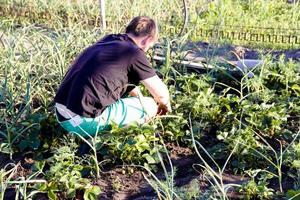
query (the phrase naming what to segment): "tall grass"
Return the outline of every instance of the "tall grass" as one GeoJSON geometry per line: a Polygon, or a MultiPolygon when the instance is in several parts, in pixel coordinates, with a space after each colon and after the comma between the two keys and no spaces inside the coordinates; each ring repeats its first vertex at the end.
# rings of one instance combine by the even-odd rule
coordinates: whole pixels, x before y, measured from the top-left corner
{"type": "Polygon", "coordinates": [[[14,144],[19,141],[34,128],[38,128],[41,124],[34,122],[28,122],[29,117],[37,113],[42,113],[48,117],[48,112],[51,107],[55,93],[69,65],[79,53],[84,48],[102,37],[102,33],[99,33],[99,29],[89,30],[82,30],[81,27],[75,26],[71,28],[49,29],[34,26],[16,27],[13,22],[1,21],[0,28],[2,36],[1,39],[3,48],[0,48],[0,78],[0,137],[2,138],[0,151],[7,153],[12,157],[14,144]]]}
{"type": "Polygon", "coordinates": [[[91,31],[82,30],[80,27],[74,27],[71,29],[65,29],[49,30],[42,28],[32,26],[28,26],[21,28],[15,28],[13,23],[3,24],[2,22],[1,27],[5,29],[3,30],[4,37],[3,41],[4,47],[0,51],[1,59],[0,72],[0,76],[3,77],[2,84],[4,84],[3,80],[5,80],[7,90],[11,91],[14,101],[22,101],[22,99],[26,93],[26,88],[28,84],[31,89],[30,94],[31,101],[36,100],[45,107],[47,107],[51,101],[53,96],[69,65],[81,50],[102,37],[102,34],[99,33],[97,28],[91,31]],[[20,93],[20,97],[16,96],[20,93]]]}
{"type": "MultiPolygon", "coordinates": [[[[230,29],[232,30],[253,31],[252,27],[264,27],[269,29],[258,30],[258,33],[282,34],[290,34],[299,35],[299,31],[293,29],[300,29],[300,3],[289,4],[284,0],[262,0],[252,1],[218,0],[214,1],[204,0],[188,0],[187,4],[189,16],[189,20],[187,24],[187,30],[191,31],[190,38],[195,41],[203,40],[208,41],[213,38],[202,37],[199,32],[201,28],[220,30],[218,31],[230,29]],[[289,28],[289,31],[284,30],[289,28]],[[240,28],[244,26],[247,28],[240,28]]],[[[50,27],[58,27],[60,28],[64,26],[71,27],[79,23],[85,26],[94,27],[100,27],[99,5],[98,1],[89,0],[85,1],[81,0],[73,1],[72,0],[64,1],[53,0],[49,1],[40,0],[36,1],[32,0],[25,1],[17,0],[1,0],[0,9],[4,15],[11,19],[21,22],[34,22],[43,23],[50,27]]],[[[106,10],[107,32],[120,32],[132,17],[138,15],[149,15],[158,21],[162,35],[168,37],[173,37],[178,35],[184,22],[183,4],[181,0],[162,0],[164,1],[154,0],[139,1],[131,0],[122,0],[120,1],[106,1],[106,10]]],[[[236,40],[229,40],[228,42],[247,44],[247,43],[236,40]]],[[[261,42],[260,45],[265,46],[261,42]]]]}

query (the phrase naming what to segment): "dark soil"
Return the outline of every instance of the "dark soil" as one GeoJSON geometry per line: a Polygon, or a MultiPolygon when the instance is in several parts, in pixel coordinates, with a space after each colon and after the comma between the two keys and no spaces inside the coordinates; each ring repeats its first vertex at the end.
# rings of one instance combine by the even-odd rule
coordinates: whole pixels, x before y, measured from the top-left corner
{"type": "MultiPolygon", "coordinates": [[[[132,169],[133,173],[128,172],[129,169],[121,166],[109,170],[102,174],[103,179],[97,182],[106,191],[104,192],[100,199],[156,199],[157,197],[153,189],[148,182],[144,179],[144,175],[151,178],[145,170],[137,168],[132,169]]],[[[198,159],[189,148],[185,148],[177,146],[173,144],[167,144],[172,162],[173,166],[177,168],[176,173],[175,181],[177,187],[183,186],[190,183],[194,179],[198,178],[199,174],[193,169],[193,164],[199,162],[198,159]]],[[[165,177],[159,165],[158,168],[157,173],[154,175],[162,181],[165,177]]],[[[164,164],[168,165],[167,163],[164,164]]]]}
{"type": "MultiPolygon", "coordinates": [[[[157,196],[154,190],[150,185],[144,178],[144,174],[147,178],[151,178],[145,170],[135,168],[133,173],[123,173],[128,169],[121,167],[116,167],[102,174],[103,179],[102,179],[96,183],[103,188],[104,188],[104,192],[99,199],[107,200],[112,199],[120,200],[125,199],[139,200],[144,199],[157,199],[157,196]]],[[[182,147],[178,146],[174,144],[167,144],[173,167],[176,168],[176,174],[174,179],[176,187],[188,187],[193,180],[197,180],[200,186],[199,190],[207,190],[209,186],[208,182],[203,176],[201,168],[194,165],[201,163],[197,155],[194,154],[190,148],[182,147]]],[[[248,179],[243,177],[229,174],[224,174],[224,183],[230,183],[241,184],[248,179]]],[[[158,169],[155,175],[158,179],[163,181],[165,177],[162,170],[158,165],[158,169]]],[[[242,198],[241,194],[231,190],[229,196],[233,199],[238,199],[242,198]]]]}
{"type": "MultiPolygon", "coordinates": [[[[94,183],[95,184],[100,186],[103,192],[99,197],[99,199],[103,200],[116,199],[114,200],[130,199],[134,200],[149,199],[157,199],[157,196],[154,190],[144,178],[145,175],[151,180],[151,176],[144,169],[138,168],[119,166],[109,166],[108,169],[104,169],[101,175],[101,179],[94,183]]],[[[190,148],[178,146],[170,143],[166,145],[169,151],[173,167],[176,167],[176,174],[174,179],[176,187],[188,187],[193,180],[198,180],[200,186],[199,190],[207,190],[209,185],[203,176],[201,169],[194,165],[201,163],[198,157],[194,154],[190,148]]],[[[18,166],[18,170],[15,176],[18,177],[26,177],[31,173],[30,168],[33,161],[25,156],[15,156],[12,162],[6,154],[0,154],[0,166],[3,167],[9,163],[16,163],[18,166]]],[[[245,178],[228,174],[224,174],[224,183],[241,183],[246,180],[245,178]]],[[[11,187],[6,190],[5,199],[14,199],[15,195],[15,188],[11,187]]],[[[165,178],[163,171],[158,164],[155,175],[158,179],[163,181],[165,178]]],[[[239,199],[239,194],[233,191],[230,194],[233,199],[239,199]]],[[[78,191],[75,199],[83,199],[82,192],[78,191]]],[[[35,197],[41,199],[47,199],[46,194],[40,194],[35,197]]],[[[164,164],[170,169],[168,163],[164,164]]]]}
{"type": "MultiPolygon", "coordinates": [[[[93,183],[101,187],[102,192],[98,199],[105,200],[113,199],[118,200],[128,199],[137,200],[158,199],[154,190],[145,179],[144,175],[151,180],[151,176],[143,169],[135,167],[127,167],[121,166],[112,166],[102,169],[101,179],[93,183]]],[[[182,147],[172,143],[165,144],[166,145],[170,155],[173,167],[176,168],[176,174],[174,178],[176,188],[177,187],[188,187],[193,181],[197,180],[199,184],[199,190],[203,192],[203,193],[209,189],[210,185],[205,176],[205,174],[199,165],[201,162],[197,155],[188,147],[182,147]]],[[[24,156],[18,156],[14,157],[14,161],[10,161],[9,157],[5,154],[0,154],[0,165],[2,169],[7,163],[15,162],[18,166],[18,170],[15,176],[19,176],[27,177],[30,173],[30,167],[32,163],[31,159],[24,156]]],[[[228,184],[232,183],[241,185],[247,182],[249,178],[241,176],[235,175],[230,171],[226,171],[223,175],[224,184],[228,184]]],[[[286,177],[286,174],[289,169],[283,168],[284,177],[283,182],[283,187],[284,189],[292,187],[290,178],[286,177]]],[[[243,199],[243,194],[233,190],[231,190],[227,193],[230,199],[243,199]]],[[[159,180],[165,180],[165,176],[162,169],[158,163],[155,175],[159,180]]],[[[7,189],[5,195],[5,199],[14,199],[15,193],[14,187],[7,189]]],[[[278,181],[275,177],[271,181],[269,186],[275,190],[279,190],[278,181]]],[[[83,195],[82,191],[78,191],[75,199],[83,199],[83,195]]],[[[41,199],[47,199],[46,194],[40,194],[35,197],[41,199]]],[[[165,161],[165,165],[170,169],[168,164],[165,161]]]]}

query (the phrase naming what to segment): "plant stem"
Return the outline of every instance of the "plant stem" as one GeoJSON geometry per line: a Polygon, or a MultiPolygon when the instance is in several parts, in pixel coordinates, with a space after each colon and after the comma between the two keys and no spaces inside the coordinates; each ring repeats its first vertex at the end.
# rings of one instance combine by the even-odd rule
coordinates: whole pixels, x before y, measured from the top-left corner
{"type": "Polygon", "coordinates": [[[94,137],[92,140],[93,146],[93,150],[94,154],[93,158],[95,163],[96,173],[97,180],[100,179],[100,170],[97,156],[96,143],[94,137]]]}

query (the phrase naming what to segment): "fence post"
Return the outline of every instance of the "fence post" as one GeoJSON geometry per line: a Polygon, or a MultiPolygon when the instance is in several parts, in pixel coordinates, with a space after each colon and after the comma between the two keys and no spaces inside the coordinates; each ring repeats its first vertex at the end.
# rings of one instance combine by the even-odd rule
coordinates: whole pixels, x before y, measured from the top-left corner
{"type": "Polygon", "coordinates": [[[99,0],[100,12],[100,16],[101,24],[103,31],[106,29],[106,25],[105,14],[105,0],[99,0]]]}

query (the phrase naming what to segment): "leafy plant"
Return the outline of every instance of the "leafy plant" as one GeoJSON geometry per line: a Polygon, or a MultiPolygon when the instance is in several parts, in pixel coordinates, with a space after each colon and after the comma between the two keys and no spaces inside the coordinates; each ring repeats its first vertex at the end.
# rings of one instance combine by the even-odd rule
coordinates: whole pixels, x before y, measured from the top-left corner
{"type": "Polygon", "coordinates": [[[166,147],[163,141],[161,140],[162,141],[163,149],[163,154],[164,152],[167,158],[167,162],[166,164],[164,160],[161,153],[160,152],[156,152],[165,176],[165,181],[159,179],[149,168],[150,167],[144,167],[142,168],[146,169],[152,179],[149,179],[143,172],[143,175],[146,180],[156,192],[158,196],[159,200],[160,199],[170,200],[175,198],[179,198],[178,194],[176,192],[175,183],[174,179],[176,172],[176,168],[174,168],[166,147]],[[170,168],[170,172],[168,172],[167,168],[167,164],[168,164],[170,168]]]}
{"type": "Polygon", "coordinates": [[[247,174],[249,174],[251,178],[251,179],[247,184],[242,187],[242,192],[243,190],[246,194],[246,199],[251,199],[255,198],[264,199],[272,199],[272,198],[274,194],[274,190],[268,187],[269,184],[268,181],[270,179],[274,176],[268,172],[267,172],[260,170],[251,170],[253,171],[248,171],[247,174]],[[260,177],[258,177],[258,181],[255,180],[255,177],[259,176],[257,175],[260,174],[260,177]]]}
{"type": "Polygon", "coordinates": [[[30,107],[29,103],[30,99],[30,79],[27,80],[26,85],[26,93],[23,98],[22,102],[20,103],[15,100],[15,94],[19,98],[22,97],[21,92],[14,94],[10,89],[9,89],[6,76],[4,83],[0,89],[3,96],[0,99],[0,103],[4,104],[6,109],[2,112],[0,114],[3,120],[0,121],[0,127],[5,126],[4,132],[0,130],[0,135],[3,139],[0,149],[1,152],[9,154],[12,159],[12,155],[16,150],[15,146],[18,146],[20,151],[22,151],[26,148],[38,149],[40,142],[38,135],[40,126],[39,127],[39,123],[43,118],[43,116],[36,113],[30,113],[30,107]]]}
{"type": "Polygon", "coordinates": [[[288,190],[286,194],[286,196],[290,199],[296,199],[296,200],[300,198],[300,144],[299,142],[295,142],[288,151],[287,153],[287,157],[285,161],[286,164],[292,168],[292,171],[291,171],[287,174],[292,178],[294,179],[294,187],[288,190]]]}
{"type": "Polygon", "coordinates": [[[98,146],[101,147],[97,150],[101,153],[106,157],[112,160],[120,159],[126,163],[132,163],[139,164],[143,163],[148,164],[152,164],[157,163],[156,153],[161,147],[157,143],[158,139],[155,134],[156,133],[155,126],[145,124],[145,125],[132,124],[128,127],[122,128],[116,127],[118,126],[113,127],[111,131],[107,134],[103,134],[99,135],[99,141],[98,146]]]}
{"type": "Polygon", "coordinates": [[[231,151],[224,164],[223,167],[221,167],[203,146],[200,142],[196,141],[194,135],[191,119],[191,117],[189,117],[189,123],[192,136],[192,138],[193,146],[195,150],[197,155],[200,159],[202,163],[198,165],[202,168],[208,173],[207,177],[205,176],[206,180],[210,183],[212,188],[214,192],[212,196],[216,198],[217,197],[224,200],[228,199],[227,192],[230,188],[235,187],[240,187],[240,185],[236,184],[224,184],[223,179],[223,174],[225,170],[228,163],[236,149],[239,145],[239,142],[236,142],[234,147],[232,151],[231,151]],[[210,165],[206,159],[202,156],[198,148],[199,147],[205,153],[212,162],[214,166],[210,165]]]}
{"type": "Polygon", "coordinates": [[[78,161],[78,159],[75,155],[75,153],[77,146],[73,139],[66,141],[65,145],[57,149],[52,157],[48,159],[50,165],[50,169],[45,172],[45,178],[48,183],[40,185],[39,190],[42,191],[47,192],[49,199],[58,199],[58,192],[63,198],[70,199],[75,198],[76,191],[80,190],[84,190],[84,196],[91,199],[95,199],[97,195],[101,192],[100,188],[91,184],[90,179],[82,178],[81,171],[83,170],[83,166],[78,161]]]}
{"type": "Polygon", "coordinates": [[[179,197],[182,199],[190,200],[199,198],[201,194],[200,190],[200,185],[198,181],[199,180],[194,179],[186,186],[181,188],[177,188],[177,192],[179,197]]]}
{"type": "Polygon", "coordinates": [[[0,194],[0,200],[4,200],[4,195],[6,190],[9,185],[8,181],[9,181],[14,178],[12,177],[14,176],[17,169],[17,167],[15,166],[8,170],[7,171],[7,167],[11,164],[6,165],[4,168],[3,167],[0,171],[0,184],[1,182],[0,191],[1,191],[0,194]]]}

